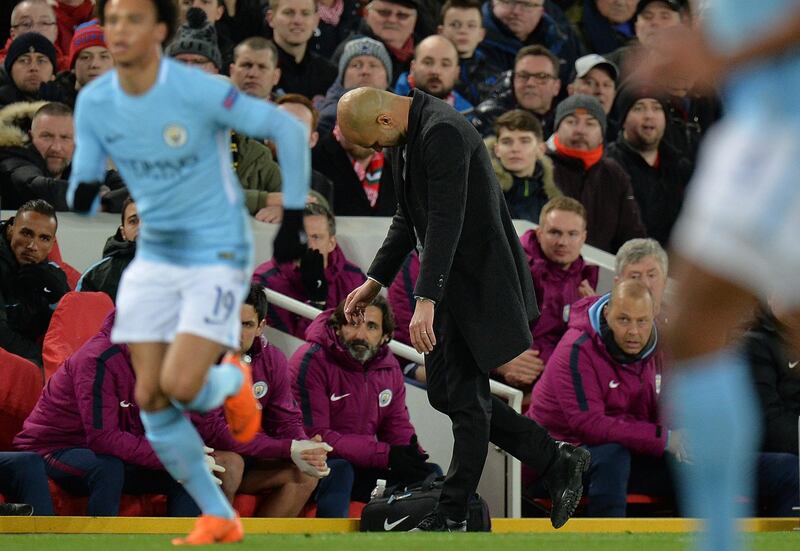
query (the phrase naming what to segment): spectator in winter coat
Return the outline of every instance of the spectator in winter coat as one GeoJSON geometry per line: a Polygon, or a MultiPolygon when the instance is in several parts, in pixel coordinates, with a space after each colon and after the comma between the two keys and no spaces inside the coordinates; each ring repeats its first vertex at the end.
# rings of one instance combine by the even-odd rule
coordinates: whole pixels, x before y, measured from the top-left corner
{"type": "Polygon", "coordinates": [[[379,41],[385,46],[391,60],[390,83],[392,87],[399,75],[409,70],[411,60],[413,56],[416,42],[414,31],[417,22],[419,4],[418,0],[372,0],[366,6],[363,20],[356,30],[337,49],[334,53],[332,59],[338,63],[346,45],[352,39],[363,37],[368,37],[379,41]]]}
{"type": "Polygon", "coordinates": [[[51,205],[41,200],[27,202],[19,208],[14,217],[0,224],[0,348],[41,365],[41,341],[48,327],[53,310],[60,299],[69,289],[65,273],[54,263],[46,261],[54,244],[57,227],[57,216],[51,205]]]}
{"type": "MultiPolygon", "coordinates": [[[[300,512],[317,486],[318,480],[326,476],[341,477],[334,466],[329,471],[325,461],[330,447],[318,440],[310,441],[305,434],[301,415],[293,397],[286,358],[280,350],[263,337],[267,303],[262,285],[253,284],[240,310],[242,325],[239,350],[244,360],[250,363],[253,377],[253,392],[263,409],[262,428],[251,443],[241,444],[232,439],[225,427],[223,411],[219,409],[206,414],[198,424],[209,432],[216,433],[212,440],[217,449],[235,450],[245,458],[245,473],[238,491],[250,494],[267,494],[256,511],[256,517],[296,517],[300,512]]],[[[324,491],[317,492],[323,508],[317,516],[347,516],[330,514],[330,505],[325,501],[336,500],[324,491]]],[[[342,509],[347,510],[349,500],[344,503],[334,503],[333,513],[342,509]]],[[[344,472],[344,483],[348,484],[348,472],[344,472]]]]}
{"type": "Polygon", "coordinates": [[[554,162],[556,184],[566,196],[579,200],[587,210],[587,244],[612,252],[630,238],[645,236],[645,231],[628,175],[616,161],[603,157],[604,149],[603,138],[606,128],[606,118],[601,105],[594,97],[578,94],[563,100],[557,108],[555,121],[556,132],[547,143],[550,157],[554,162]]]}
{"type": "MultiPolygon", "coordinates": [[[[87,510],[89,516],[118,516],[122,493],[162,493],[167,495],[169,516],[195,516],[200,513],[198,507],[180,484],[165,471],[146,438],[135,397],[136,380],[127,346],[112,344],[110,337],[114,316],[113,312],[106,319],[100,331],[73,354],[50,379],[37,403],[14,442],[16,449],[36,452],[44,458],[48,476],[69,493],[89,496],[87,510]]],[[[226,452],[216,454],[216,464],[223,466],[223,491],[231,487],[235,490],[241,478],[241,459],[226,452]]]]}
{"type": "Polygon", "coordinates": [[[307,342],[297,350],[290,360],[295,398],[300,403],[307,434],[320,436],[333,447],[332,456],[344,459],[355,469],[355,479],[351,495],[353,500],[366,501],[378,478],[387,480],[387,486],[396,483],[408,484],[419,481],[438,470],[437,466],[426,463],[427,456],[419,447],[405,402],[404,378],[397,360],[387,346],[395,326],[388,302],[379,296],[365,311],[364,322],[354,326],[345,320],[342,301],[335,310],[326,311],[317,318],[308,329],[307,342]]]}
{"type": "Polygon", "coordinates": [[[105,42],[103,30],[97,19],[93,19],[75,28],[69,50],[68,63],[69,70],[58,73],[55,80],[65,93],[65,103],[74,108],[76,97],[80,90],[90,82],[114,67],[114,60],[105,42]]]}
{"type": "Polygon", "coordinates": [[[476,106],[489,97],[489,93],[498,81],[501,70],[488,62],[484,53],[477,48],[485,36],[481,13],[481,3],[477,0],[449,0],[441,7],[441,23],[438,28],[438,33],[450,39],[456,47],[459,57],[460,72],[455,88],[470,104],[476,106]]]}
{"type": "MultiPolygon", "coordinates": [[[[7,108],[10,112],[9,117],[16,118],[32,117],[29,143],[24,132],[11,122],[2,128],[0,155],[0,194],[4,208],[17,209],[25,202],[36,199],[44,199],[58,211],[69,211],[66,194],[74,149],[74,121],[72,111],[67,105],[59,103],[30,103],[7,108]]],[[[114,170],[108,170],[101,193],[101,204],[104,211],[119,212],[127,192],[119,174],[114,170]]]]}
{"type": "Polygon", "coordinates": [[[566,83],[575,60],[583,54],[583,48],[574,30],[567,24],[560,23],[545,11],[545,2],[541,0],[486,0],[482,9],[483,18],[486,35],[479,48],[485,53],[490,63],[506,71],[514,66],[517,52],[528,45],[542,45],[555,55],[559,61],[555,64],[556,76],[566,83]]]}
{"type": "Polygon", "coordinates": [[[667,124],[665,97],[654,90],[641,87],[628,86],[622,89],[617,100],[617,108],[622,124],[622,131],[615,142],[609,146],[607,154],[609,158],[616,160],[626,171],[630,177],[632,186],[648,235],[666,247],[673,226],[680,212],[685,188],[691,175],[691,163],[663,140],[667,124]]]}
{"type": "Polygon", "coordinates": [[[411,62],[410,71],[400,75],[394,87],[395,93],[406,96],[412,88],[417,88],[450,104],[454,109],[470,118],[474,106],[454,89],[459,75],[459,55],[453,43],[447,38],[441,35],[432,35],[420,41],[415,50],[415,55],[411,62]]]}
{"type": "Polygon", "coordinates": [[[513,109],[525,109],[534,115],[539,121],[542,127],[544,136],[549,136],[554,130],[555,99],[559,93],[561,86],[558,69],[559,59],[545,48],[539,45],[525,46],[518,52],[514,62],[514,70],[510,72],[499,82],[486,100],[476,107],[473,123],[484,137],[494,132],[494,121],[502,114],[513,109]]]}
{"type": "Polygon", "coordinates": [[[605,58],[596,54],[589,54],[576,60],[575,65],[574,78],[571,83],[567,85],[567,91],[569,95],[584,94],[596,97],[603,108],[607,121],[607,129],[605,134],[606,142],[615,140],[618,132],[618,122],[610,117],[617,91],[618,68],[605,58]]]}
{"type": "MultiPolygon", "coordinates": [[[[6,58],[11,44],[17,37],[23,34],[33,32],[39,33],[49,40],[56,48],[56,62],[54,66],[55,70],[68,70],[67,58],[65,54],[68,50],[70,39],[69,35],[62,47],[59,35],[60,22],[52,3],[47,0],[24,0],[17,3],[11,12],[10,26],[7,40],[4,47],[0,52],[0,63],[6,58]]],[[[73,26],[69,26],[70,37],[73,26]]]]}
{"type": "MultiPolygon", "coordinates": [[[[304,257],[298,262],[278,263],[273,259],[258,266],[253,275],[253,282],[259,283],[270,289],[301,301],[309,303],[320,309],[332,308],[341,301],[356,287],[365,281],[366,277],[358,267],[348,261],[336,242],[335,218],[327,209],[317,204],[308,204],[305,210],[303,223],[308,239],[308,249],[304,257]]],[[[310,321],[290,313],[284,309],[270,305],[267,318],[270,326],[303,339],[310,321]]]]}
{"type": "Polygon", "coordinates": [[[339,58],[339,72],[336,79],[328,90],[324,98],[317,103],[320,114],[318,129],[323,137],[331,132],[336,123],[336,112],[338,101],[344,93],[352,89],[364,86],[368,86],[384,90],[388,89],[393,77],[391,59],[385,45],[380,41],[367,37],[360,37],[351,40],[344,44],[342,54],[339,58]]]}
{"type": "Polygon", "coordinates": [[[638,0],[581,0],[582,5],[576,10],[571,10],[569,15],[573,16],[580,12],[577,27],[584,45],[588,51],[601,55],[612,52],[634,40],[635,33],[634,24],[634,18],[637,8],[638,0]]]}
{"type": "Polygon", "coordinates": [[[545,203],[562,194],[554,182],[553,165],[549,158],[544,155],[544,144],[541,127],[537,119],[525,110],[517,109],[501,115],[495,122],[496,135],[485,140],[492,161],[493,167],[512,218],[538,222],[541,210],[545,203]]]}
{"type": "Polygon", "coordinates": [[[644,284],[637,281],[622,281],[609,295],[585,299],[572,306],[569,317],[569,329],[552,354],[541,379],[534,389],[527,415],[541,424],[557,439],[584,446],[593,454],[588,473],[588,515],[595,517],[625,517],[627,492],[638,492],[654,495],[671,495],[664,456],[666,451],[679,462],[689,460],[682,432],[662,426],[659,416],[654,352],[657,342],[652,297],[644,284]]]}
{"type": "Polygon", "coordinates": [[[278,51],[278,66],[281,70],[280,79],[277,86],[283,93],[298,93],[311,100],[324,95],[336,77],[337,71],[335,65],[326,58],[317,54],[309,46],[309,42],[318,26],[320,19],[317,9],[317,0],[270,0],[267,15],[267,23],[272,29],[272,36],[278,51]]]}
{"type": "Polygon", "coordinates": [[[77,283],[76,290],[85,292],[96,291],[104,292],[115,302],[120,280],[124,271],[133,259],[135,254],[140,220],[135,202],[129,197],[123,204],[121,223],[116,233],[107,240],[103,250],[103,258],[85,271],[77,283]]]}
{"type": "Polygon", "coordinates": [[[0,85],[0,107],[19,102],[28,101],[61,99],[62,93],[59,87],[52,84],[57,68],[57,52],[54,45],[42,35],[35,32],[18,35],[9,45],[3,66],[9,79],[0,85]]]}

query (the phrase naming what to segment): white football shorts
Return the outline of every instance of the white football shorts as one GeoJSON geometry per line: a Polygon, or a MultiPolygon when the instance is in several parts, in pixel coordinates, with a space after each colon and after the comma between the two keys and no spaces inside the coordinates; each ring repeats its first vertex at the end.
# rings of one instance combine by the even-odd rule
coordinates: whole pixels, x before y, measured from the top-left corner
{"type": "Polygon", "coordinates": [[[232,349],[238,349],[241,325],[240,308],[249,289],[250,274],[245,270],[225,265],[181,266],[136,258],[123,273],[117,298],[115,322],[111,337],[113,342],[120,343],[151,342],[172,342],[177,334],[186,333],[202,337],[232,349]]]}
{"type": "Polygon", "coordinates": [[[774,297],[786,307],[800,307],[800,127],[793,121],[766,120],[749,122],[735,119],[725,119],[709,131],[684,207],[670,242],[677,252],[708,271],[749,289],[762,299],[774,297]]]}

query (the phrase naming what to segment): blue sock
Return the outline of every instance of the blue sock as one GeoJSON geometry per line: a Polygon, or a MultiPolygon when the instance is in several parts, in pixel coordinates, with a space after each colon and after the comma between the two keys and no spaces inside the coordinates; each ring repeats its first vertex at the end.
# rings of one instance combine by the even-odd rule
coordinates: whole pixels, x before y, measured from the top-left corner
{"type": "Polygon", "coordinates": [[[204,413],[221,406],[226,398],[237,393],[243,383],[243,376],[240,370],[234,366],[228,363],[213,366],[208,372],[205,383],[198,393],[190,402],[186,404],[172,400],[173,404],[177,409],[204,413]]]}
{"type": "Polygon", "coordinates": [[[685,428],[691,464],[682,464],[679,469],[680,496],[687,516],[703,519],[707,523],[699,536],[698,548],[704,551],[735,551],[743,546],[737,527],[737,517],[750,515],[749,506],[740,502],[742,497],[751,498],[754,482],[751,475],[754,471],[760,429],[752,381],[745,360],[737,354],[726,351],[715,355],[698,358],[682,364],[675,374],[669,391],[674,429],[685,428]]]}
{"type": "Polygon", "coordinates": [[[161,462],[173,478],[181,483],[204,514],[232,519],[235,515],[231,506],[213,478],[205,463],[203,444],[193,425],[179,410],[172,406],[157,412],[140,411],[140,416],[144,426],[147,438],[161,462]]]}

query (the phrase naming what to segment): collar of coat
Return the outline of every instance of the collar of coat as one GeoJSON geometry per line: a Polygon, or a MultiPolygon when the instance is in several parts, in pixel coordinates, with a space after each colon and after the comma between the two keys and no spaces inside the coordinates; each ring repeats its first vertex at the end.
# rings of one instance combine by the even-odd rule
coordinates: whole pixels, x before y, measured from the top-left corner
{"type": "MultiPolygon", "coordinates": [[[[484,139],[484,143],[488,151],[497,180],[503,192],[509,191],[513,185],[513,176],[509,171],[505,169],[500,161],[495,154],[494,147],[497,142],[497,137],[492,135],[484,139]]],[[[542,177],[543,187],[548,199],[563,195],[555,184],[554,175],[554,169],[552,161],[549,157],[542,155],[536,163],[542,167],[542,177]]]]}
{"type": "Polygon", "coordinates": [[[0,110],[0,147],[21,147],[27,144],[29,139],[26,129],[30,127],[31,120],[38,109],[48,102],[40,101],[42,102],[19,102],[10,104],[0,110]]]}

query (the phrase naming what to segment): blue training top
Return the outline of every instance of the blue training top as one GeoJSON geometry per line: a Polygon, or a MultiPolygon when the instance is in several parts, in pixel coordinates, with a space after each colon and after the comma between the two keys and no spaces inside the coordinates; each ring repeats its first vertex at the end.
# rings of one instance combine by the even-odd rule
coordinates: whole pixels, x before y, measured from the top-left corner
{"type": "MultiPolygon", "coordinates": [[[[310,179],[310,156],[307,127],[291,115],[262,100],[247,96],[229,83],[165,57],[160,62],[158,79],[152,88],[140,96],[132,96],[123,91],[116,71],[111,71],[92,82],[79,94],[75,111],[76,142],[67,201],[72,206],[77,185],[82,182],[102,181],[109,156],[120,172],[136,202],[142,224],[137,245],[137,257],[181,265],[227,264],[246,269],[252,265],[252,241],[249,218],[243,204],[243,193],[233,170],[230,149],[230,128],[260,139],[268,138],[276,143],[282,166],[284,207],[299,209],[305,205],[310,179]]],[[[93,212],[99,207],[99,200],[93,205],[93,212]]]]}
{"type": "MultiPolygon", "coordinates": [[[[730,76],[724,91],[727,112],[738,117],[748,119],[763,128],[766,119],[786,121],[795,124],[800,123],[800,111],[796,106],[796,91],[800,89],[800,56],[798,47],[782,56],[758,61],[738,69],[730,76]]],[[[753,40],[766,36],[785,19],[798,12],[800,5],[796,0],[709,0],[708,9],[703,18],[712,46],[722,52],[733,52],[753,40]]]]}

